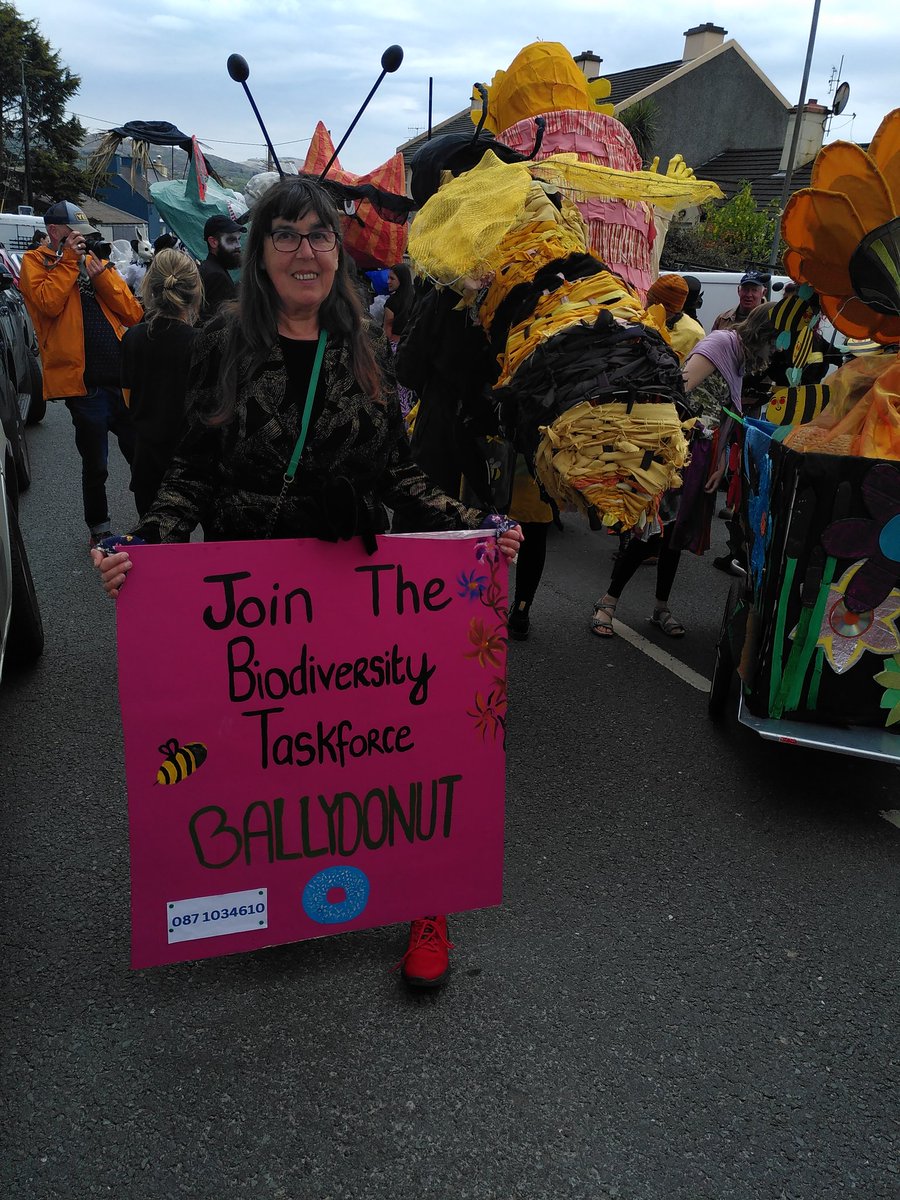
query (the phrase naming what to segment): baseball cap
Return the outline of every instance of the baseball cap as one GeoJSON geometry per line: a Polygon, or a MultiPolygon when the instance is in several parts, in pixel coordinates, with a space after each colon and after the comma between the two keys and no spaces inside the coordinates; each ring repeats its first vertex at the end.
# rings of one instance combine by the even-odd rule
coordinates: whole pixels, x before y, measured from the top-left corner
{"type": "Polygon", "coordinates": [[[767,287],[772,277],[768,273],[752,270],[744,273],[739,282],[739,286],[748,284],[767,287]]]}
{"type": "Polygon", "coordinates": [[[70,201],[59,201],[48,208],[44,214],[43,219],[46,226],[53,224],[69,226],[72,230],[85,234],[91,234],[99,232],[90,223],[87,217],[80,207],[70,201]]]}
{"type": "Polygon", "coordinates": [[[207,220],[204,226],[203,234],[204,240],[210,237],[218,237],[226,233],[233,232],[237,232],[241,233],[245,232],[245,227],[239,224],[229,216],[225,215],[214,215],[207,220]]]}

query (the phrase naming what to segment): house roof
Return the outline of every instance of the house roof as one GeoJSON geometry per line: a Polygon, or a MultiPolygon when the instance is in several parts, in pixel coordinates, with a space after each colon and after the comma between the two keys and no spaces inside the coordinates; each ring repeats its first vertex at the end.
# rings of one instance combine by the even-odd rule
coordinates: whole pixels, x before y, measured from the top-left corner
{"type": "MultiPolygon", "coordinates": [[[[768,149],[734,149],[725,151],[695,169],[697,177],[706,180],[712,180],[720,186],[728,200],[737,193],[744,182],[751,183],[754,198],[759,206],[764,206],[773,200],[780,201],[784,182],[784,173],[778,170],[784,149],[780,147],[768,149]]],[[[793,169],[791,181],[791,194],[802,188],[810,187],[813,161],[793,169]]],[[[861,144],[865,151],[869,144],[861,144]]]]}
{"type": "MultiPolygon", "coordinates": [[[[698,68],[707,64],[719,56],[734,51],[789,111],[791,104],[735,39],[730,39],[694,59],[670,64],[659,64],[672,68],[664,74],[658,75],[621,100],[615,102],[617,109],[623,106],[625,100],[632,103],[649,97],[676,80],[689,74],[698,68]]],[[[612,80],[616,76],[605,76],[612,80]]],[[[625,71],[625,76],[632,73],[625,71]]]]}
{"type": "Polygon", "coordinates": [[[657,83],[682,66],[683,63],[681,59],[604,75],[611,85],[611,92],[607,102],[617,105],[657,83]]]}
{"type": "MultiPolygon", "coordinates": [[[[764,206],[773,200],[780,200],[784,182],[784,173],[778,170],[784,149],[779,147],[768,149],[728,149],[694,170],[698,178],[715,181],[725,194],[726,199],[731,199],[746,181],[752,185],[753,196],[759,206],[764,206]]],[[[792,191],[809,186],[812,163],[794,169],[792,176],[792,191]]]]}
{"type": "Polygon", "coordinates": [[[145,219],[112,206],[99,199],[81,195],[78,200],[88,218],[102,224],[111,225],[131,225],[138,226],[147,224],[145,219]]]}

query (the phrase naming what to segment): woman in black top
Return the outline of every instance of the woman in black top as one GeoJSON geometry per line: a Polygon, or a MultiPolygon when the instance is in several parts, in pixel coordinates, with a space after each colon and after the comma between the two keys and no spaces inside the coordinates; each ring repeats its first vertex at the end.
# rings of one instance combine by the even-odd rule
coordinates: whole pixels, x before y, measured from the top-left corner
{"type": "Polygon", "coordinates": [[[136,435],[136,443],[132,467],[131,487],[139,515],[143,517],[154,501],[183,429],[186,391],[191,353],[196,331],[194,327],[202,298],[202,285],[196,264],[186,255],[173,249],[164,249],[156,255],[146,273],[142,287],[145,321],[127,331],[122,342],[122,387],[130,392],[129,404],[136,435]]]}
{"type": "Polygon", "coordinates": [[[414,291],[411,274],[408,266],[401,263],[391,268],[388,277],[389,296],[384,308],[384,332],[394,348],[403,332],[414,302],[414,291]]]}
{"type": "MultiPolygon", "coordinates": [[[[313,537],[331,540],[359,535],[367,539],[388,529],[388,508],[394,530],[421,531],[490,527],[489,514],[463,505],[434,486],[411,458],[394,384],[391,356],[384,337],[371,329],[346,271],[338,214],[324,189],[305,177],[288,177],[268,190],[255,207],[245,250],[240,297],[236,308],[202,328],[191,360],[188,424],[152,507],[145,513],[135,534],[149,542],[186,542],[199,521],[208,540],[313,537]],[[285,473],[298,441],[302,449],[296,476],[285,473]],[[312,388],[313,395],[305,442],[301,435],[306,398],[312,388]],[[322,364],[315,384],[315,360],[322,364]]],[[[436,914],[413,921],[402,977],[413,986],[438,987],[449,968],[446,918],[436,914]]],[[[133,565],[127,552],[93,552],[107,593],[116,597],[133,565]]],[[[503,528],[497,541],[503,555],[512,558],[522,538],[518,527],[503,528]]]]}

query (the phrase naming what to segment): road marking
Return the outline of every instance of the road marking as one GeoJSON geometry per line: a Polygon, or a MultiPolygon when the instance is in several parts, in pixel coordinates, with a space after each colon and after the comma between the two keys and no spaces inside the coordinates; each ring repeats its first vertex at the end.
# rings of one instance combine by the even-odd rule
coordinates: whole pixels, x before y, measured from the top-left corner
{"type": "Polygon", "coordinates": [[[618,636],[661,665],[686,683],[705,694],[709,692],[711,681],[689,667],[614,617],[612,626],[618,636]]]}
{"type": "Polygon", "coordinates": [[[892,810],[882,810],[879,814],[882,818],[898,828],[900,828],[900,810],[894,809],[892,810]]]}

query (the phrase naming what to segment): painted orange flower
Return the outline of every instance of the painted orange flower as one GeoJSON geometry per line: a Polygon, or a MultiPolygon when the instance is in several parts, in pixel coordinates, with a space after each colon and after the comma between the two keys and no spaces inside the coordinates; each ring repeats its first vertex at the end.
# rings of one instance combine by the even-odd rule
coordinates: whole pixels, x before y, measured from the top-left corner
{"type": "Polygon", "coordinates": [[[788,272],[797,282],[809,284],[818,293],[824,313],[838,330],[852,338],[871,338],[883,344],[900,341],[900,108],[885,116],[867,152],[854,143],[838,141],[823,147],[814,163],[810,187],[793,194],[782,217],[782,232],[788,248],[783,259],[788,272]]]}
{"type": "Polygon", "coordinates": [[[503,717],[496,704],[496,697],[492,691],[486,698],[480,692],[476,692],[475,701],[475,711],[467,710],[467,714],[474,719],[476,729],[485,740],[489,736],[495,740],[499,730],[503,729],[503,717]]]}
{"type": "Polygon", "coordinates": [[[477,618],[473,618],[469,626],[468,636],[473,645],[473,649],[466,651],[465,656],[476,658],[482,667],[492,666],[496,667],[501,665],[504,645],[504,639],[488,627],[484,622],[477,618]]]}

